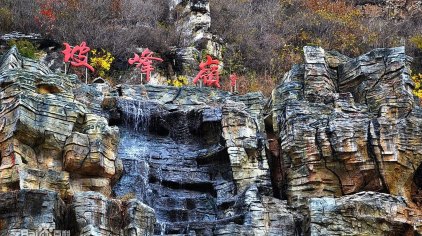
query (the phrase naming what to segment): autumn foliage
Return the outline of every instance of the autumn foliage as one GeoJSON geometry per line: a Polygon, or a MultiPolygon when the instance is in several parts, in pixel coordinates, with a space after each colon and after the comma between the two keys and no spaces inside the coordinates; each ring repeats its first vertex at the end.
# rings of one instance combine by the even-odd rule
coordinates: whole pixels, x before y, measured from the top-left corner
{"type": "MultiPolygon", "coordinates": [[[[227,43],[224,53],[224,63],[226,67],[227,73],[235,72],[245,78],[240,83],[240,87],[247,86],[244,90],[253,91],[260,88],[259,84],[274,84],[282,78],[283,74],[295,64],[302,62],[302,47],[308,45],[320,46],[327,50],[336,50],[351,57],[359,55],[378,47],[393,47],[406,45],[407,53],[414,58],[413,71],[421,71],[422,46],[419,50],[415,45],[422,44],[418,37],[422,32],[422,15],[413,15],[406,18],[398,18],[392,15],[371,15],[368,10],[355,4],[358,1],[332,0],[265,0],[261,1],[251,0],[212,0],[211,5],[212,31],[223,37],[227,43]]],[[[263,85],[263,91],[268,95],[272,92],[263,85]]]]}
{"type": "Polygon", "coordinates": [[[105,78],[107,74],[110,70],[111,69],[111,65],[115,59],[113,55],[109,52],[103,49],[94,49],[90,51],[91,56],[89,58],[89,64],[95,69],[96,73],[96,75],[105,78]]]}
{"type": "MultiPolygon", "coordinates": [[[[308,45],[320,46],[328,50],[336,50],[348,56],[356,56],[378,47],[406,46],[407,54],[415,58],[412,69],[415,74],[422,73],[422,14],[417,12],[406,17],[397,16],[394,12],[388,11],[384,14],[378,14],[376,9],[384,6],[368,1],[324,0],[210,0],[211,22],[211,31],[223,40],[223,57],[222,86],[227,82],[230,74],[235,73],[240,77],[238,87],[240,91],[254,91],[263,89],[265,94],[270,95],[270,85],[276,84],[293,65],[302,62],[302,47],[308,45]],[[367,2],[365,8],[357,3],[367,2]]],[[[149,48],[153,51],[164,55],[174,46],[180,47],[187,46],[181,35],[180,28],[175,26],[179,16],[183,16],[184,12],[170,12],[168,0],[106,0],[102,1],[80,0],[1,0],[0,5],[0,32],[10,32],[11,29],[29,33],[38,32],[58,42],[68,42],[74,45],[84,41],[93,48],[103,48],[112,54],[115,58],[110,70],[114,67],[121,69],[136,48],[149,48]]]]}

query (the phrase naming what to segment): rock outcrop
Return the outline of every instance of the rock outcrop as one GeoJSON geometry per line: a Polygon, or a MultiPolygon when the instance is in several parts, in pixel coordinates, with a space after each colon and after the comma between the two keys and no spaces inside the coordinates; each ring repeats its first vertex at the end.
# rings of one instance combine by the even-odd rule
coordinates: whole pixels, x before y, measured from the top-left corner
{"type": "Polygon", "coordinates": [[[0,136],[0,145],[2,149],[0,188],[4,191],[9,191],[23,189],[47,189],[59,192],[62,198],[70,198],[75,192],[91,190],[99,191],[106,195],[111,195],[111,181],[119,177],[122,170],[122,165],[116,154],[119,137],[118,129],[107,125],[107,120],[92,113],[82,104],[74,100],[72,91],[75,87],[77,79],[73,76],[68,76],[53,74],[47,67],[28,59],[21,58],[16,49],[12,48],[3,58],[0,67],[1,106],[0,117],[2,121],[0,136]]]}
{"type": "Polygon", "coordinates": [[[186,1],[174,0],[170,2],[170,10],[172,13],[177,15],[177,20],[175,23],[177,27],[177,31],[182,35],[183,41],[180,43],[182,47],[174,48],[170,53],[174,60],[173,69],[176,73],[176,75],[181,75],[185,76],[192,81],[198,71],[199,65],[203,56],[207,54],[220,59],[222,58],[222,54],[223,46],[222,39],[210,32],[211,23],[210,8],[210,0],[188,0],[186,1]]]}
{"type": "Polygon", "coordinates": [[[395,197],[387,194],[372,192],[364,192],[339,198],[312,198],[309,202],[309,235],[415,235],[414,222],[414,217],[408,213],[411,211],[401,197],[395,197]]]}
{"type": "Polygon", "coordinates": [[[87,106],[76,100],[72,90],[81,86],[76,77],[53,73],[43,64],[20,56],[15,47],[0,59],[0,91],[1,103],[0,118],[1,122],[0,137],[0,151],[1,155],[0,178],[1,200],[0,213],[2,235],[23,234],[28,231],[49,230],[52,235],[54,229],[68,231],[73,235],[107,235],[133,235],[133,231],[145,235],[152,234],[155,218],[153,210],[137,201],[119,202],[106,199],[111,195],[112,184],[120,177],[123,168],[121,160],[116,155],[119,142],[119,131],[117,127],[110,127],[106,118],[94,114],[87,106]],[[116,214],[110,222],[97,219],[109,219],[109,212],[116,214]],[[95,191],[94,197],[84,192],[95,191]],[[67,210],[66,204],[70,204],[72,211],[67,210]]]}
{"type": "Polygon", "coordinates": [[[174,1],[170,5],[170,9],[178,15],[178,20],[176,23],[179,31],[184,34],[183,37],[185,41],[183,44],[188,45],[193,44],[197,48],[206,50],[208,54],[209,54],[215,57],[221,58],[222,54],[222,47],[218,40],[217,36],[212,34],[209,30],[211,26],[210,5],[210,0],[189,0],[187,1],[174,1]]]}
{"type": "Polygon", "coordinates": [[[42,230],[52,233],[56,230],[74,235],[363,235],[421,235],[422,173],[422,110],[414,100],[408,66],[412,59],[405,55],[404,48],[376,49],[354,59],[316,47],[304,47],[305,63],[292,68],[274,90],[270,100],[259,93],[236,95],[220,90],[188,86],[180,88],[150,85],[119,85],[113,88],[106,83],[87,85],[78,82],[77,77],[52,73],[44,64],[21,57],[14,48],[0,60],[0,157],[0,235],[10,235],[42,230]]]}
{"type": "Polygon", "coordinates": [[[277,220],[276,212],[281,210],[274,206],[277,201],[272,195],[270,172],[265,150],[265,126],[263,122],[263,109],[265,102],[262,94],[258,93],[241,96],[234,96],[226,92],[205,88],[186,87],[180,88],[156,86],[133,86],[121,85],[118,92],[110,91],[110,95],[105,97],[103,106],[110,110],[110,119],[120,127],[122,140],[118,156],[122,158],[125,167],[122,177],[114,189],[117,196],[135,195],[149,206],[154,206],[159,223],[156,228],[156,234],[188,234],[193,232],[200,235],[225,234],[233,234],[238,229],[255,228],[256,233],[272,230],[277,232],[277,227],[268,225],[271,220],[266,217],[266,208],[274,210],[273,222],[277,220]],[[219,229],[219,233],[213,232],[221,224],[236,224],[230,229],[219,229]],[[253,214],[262,215],[258,220],[253,214]],[[246,208],[251,209],[249,213],[244,212],[246,208]],[[256,204],[255,208],[249,204],[256,204]]]}
{"type": "MultiPolygon", "coordinates": [[[[421,215],[417,209],[419,192],[416,170],[422,163],[420,135],[419,131],[422,126],[420,107],[415,107],[412,91],[413,83],[409,75],[409,58],[405,55],[404,48],[377,49],[359,57],[345,61],[329,52],[313,47],[305,47],[305,64],[295,68],[285,75],[281,84],[273,91],[273,130],[279,134],[280,146],[279,162],[286,175],[275,185],[287,185],[286,193],[289,205],[311,211],[311,222],[313,212],[319,209],[311,209],[319,204],[325,209],[324,201],[337,203],[335,197],[368,191],[388,193],[394,196],[401,196],[406,200],[395,204],[408,209],[414,215],[421,215]],[[324,197],[321,201],[315,197],[324,197]]],[[[340,235],[334,228],[341,231],[341,227],[350,228],[352,225],[344,225],[340,222],[331,228],[327,223],[316,222],[310,229],[312,235],[340,235]],[[321,229],[317,224],[323,224],[321,229]]],[[[411,219],[407,218],[412,232],[418,228],[420,218],[411,219]]],[[[326,209],[333,209],[334,217],[346,217],[342,210],[343,204],[338,211],[328,204],[326,209]]],[[[340,205],[348,201],[362,201],[360,195],[353,195],[343,200],[338,200],[340,205]]],[[[391,212],[371,213],[387,219],[391,212]]],[[[360,235],[359,231],[352,230],[349,235],[360,235]]],[[[377,236],[386,233],[373,229],[377,236]]],[[[324,214],[315,213],[325,221],[324,214]]],[[[390,231],[394,228],[395,222],[391,222],[390,231]]],[[[405,231],[397,231],[400,235],[409,229],[405,231]]],[[[380,208],[387,207],[378,204],[380,208]]]]}

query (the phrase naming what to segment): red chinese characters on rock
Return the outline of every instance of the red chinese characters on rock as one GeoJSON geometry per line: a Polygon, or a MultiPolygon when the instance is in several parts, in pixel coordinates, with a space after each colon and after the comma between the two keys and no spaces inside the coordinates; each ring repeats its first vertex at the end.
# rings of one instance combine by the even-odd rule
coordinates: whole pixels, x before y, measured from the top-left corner
{"type": "Polygon", "coordinates": [[[82,42],[81,44],[76,46],[72,47],[67,43],[63,43],[64,47],[65,45],[65,50],[61,51],[64,55],[64,62],[66,63],[70,61],[71,66],[79,67],[83,66],[87,68],[93,72],[95,71],[93,67],[88,64],[88,58],[87,54],[90,50],[90,48],[86,46],[86,42],[82,42]]]}
{"type": "Polygon", "coordinates": [[[145,73],[146,75],[146,81],[149,81],[151,73],[154,69],[152,65],[153,60],[161,62],[163,61],[162,59],[157,57],[153,57],[153,52],[151,51],[147,48],[142,53],[140,57],[138,54],[134,53],[134,58],[130,58],[127,62],[131,65],[135,64],[137,68],[141,68],[141,73],[145,73]]]}
{"type": "Polygon", "coordinates": [[[194,78],[193,82],[196,84],[199,80],[203,80],[202,81],[205,86],[214,86],[218,88],[220,88],[219,79],[220,79],[219,74],[218,67],[219,69],[219,60],[215,59],[214,61],[211,56],[207,55],[207,61],[205,62],[201,62],[199,66],[200,68],[198,75],[194,78]]]}

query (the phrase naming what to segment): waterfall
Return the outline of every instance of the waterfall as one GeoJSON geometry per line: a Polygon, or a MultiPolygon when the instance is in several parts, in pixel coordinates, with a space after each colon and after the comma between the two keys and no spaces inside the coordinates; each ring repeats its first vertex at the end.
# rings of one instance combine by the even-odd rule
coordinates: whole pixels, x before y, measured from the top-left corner
{"type": "Polygon", "coordinates": [[[159,223],[160,227],[160,235],[165,235],[166,227],[166,223],[165,222],[161,222],[159,223]]]}
{"type": "Polygon", "coordinates": [[[148,144],[148,132],[150,124],[150,119],[154,104],[148,103],[141,100],[125,99],[119,99],[117,105],[121,113],[122,122],[119,126],[120,132],[120,144],[118,150],[118,154],[124,164],[125,173],[124,174],[114,189],[117,195],[124,195],[129,194],[134,195],[139,199],[147,203],[151,202],[151,191],[149,180],[151,169],[151,156],[152,150],[150,150],[151,145],[148,144]]]}
{"type": "Polygon", "coordinates": [[[151,113],[151,103],[147,103],[143,101],[139,100],[120,99],[118,102],[118,108],[122,111],[123,115],[124,122],[126,127],[132,129],[137,132],[144,132],[148,130],[151,113]]]}
{"type": "MultiPolygon", "coordinates": [[[[157,220],[155,227],[155,234],[162,235],[177,233],[186,234],[196,230],[205,232],[217,217],[216,199],[217,191],[214,186],[217,182],[229,182],[233,180],[224,178],[230,164],[229,159],[225,152],[221,152],[222,158],[211,158],[215,163],[196,159],[200,156],[205,156],[215,151],[215,147],[219,145],[219,132],[212,131],[215,136],[210,138],[209,134],[192,134],[189,126],[198,127],[202,117],[192,112],[188,113],[179,110],[173,111],[164,110],[160,113],[162,106],[150,101],[126,99],[120,98],[117,103],[121,115],[119,124],[120,134],[120,144],[118,150],[118,154],[124,165],[124,171],[122,176],[116,184],[113,189],[116,196],[134,196],[155,209],[157,220]],[[168,127],[172,130],[167,133],[162,130],[168,127]],[[205,138],[209,138],[214,142],[209,144],[205,138]]],[[[203,127],[208,129],[208,125],[203,127]]]]}

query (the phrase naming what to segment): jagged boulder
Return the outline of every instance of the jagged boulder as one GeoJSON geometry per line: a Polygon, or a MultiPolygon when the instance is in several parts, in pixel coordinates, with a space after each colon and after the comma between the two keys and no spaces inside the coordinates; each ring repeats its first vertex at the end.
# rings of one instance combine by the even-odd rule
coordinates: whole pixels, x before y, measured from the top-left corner
{"type": "MultiPolygon", "coordinates": [[[[320,201],[314,198],[323,197],[329,201],[338,201],[333,198],[365,191],[387,192],[395,196],[402,196],[406,201],[402,206],[410,209],[416,215],[420,215],[415,207],[419,203],[419,184],[416,171],[422,162],[421,130],[422,126],[421,109],[415,105],[412,91],[413,83],[410,78],[409,66],[410,58],[405,55],[404,47],[385,49],[377,49],[356,58],[352,59],[314,47],[304,47],[305,64],[297,66],[287,73],[278,87],[272,93],[273,130],[279,135],[280,151],[278,167],[286,176],[277,180],[276,186],[286,185],[286,193],[289,204],[299,209],[308,206],[308,198],[324,207],[324,200],[320,201]]],[[[311,235],[335,235],[339,232],[327,230],[327,226],[320,232],[316,223],[311,228],[311,235]]],[[[332,228],[353,227],[334,222],[332,228]]],[[[319,216],[322,223],[327,220],[323,212],[319,216]]],[[[331,214],[342,214],[339,209],[331,214]]],[[[417,222],[411,231],[419,227],[417,222]]],[[[358,235],[357,231],[349,235],[358,235]]]]}
{"type": "Polygon", "coordinates": [[[387,194],[372,192],[363,192],[352,195],[346,196],[339,198],[313,198],[309,200],[309,210],[308,214],[309,220],[309,235],[401,235],[415,235],[414,228],[417,218],[409,214],[409,209],[402,197],[395,197],[387,194]]]}
{"type": "Polygon", "coordinates": [[[116,153],[119,137],[117,128],[108,126],[107,120],[94,114],[83,104],[75,100],[72,90],[76,88],[79,84],[76,77],[53,73],[43,64],[20,56],[16,48],[12,48],[0,61],[0,87],[1,105],[0,118],[1,122],[0,141],[0,147],[2,155],[1,164],[0,188],[3,192],[22,189],[49,189],[59,192],[62,198],[68,198],[78,191],[91,190],[97,190],[107,195],[111,193],[111,181],[119,176],[122,170],[121,160],[117,158],[116,153]]]}

